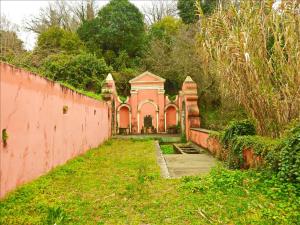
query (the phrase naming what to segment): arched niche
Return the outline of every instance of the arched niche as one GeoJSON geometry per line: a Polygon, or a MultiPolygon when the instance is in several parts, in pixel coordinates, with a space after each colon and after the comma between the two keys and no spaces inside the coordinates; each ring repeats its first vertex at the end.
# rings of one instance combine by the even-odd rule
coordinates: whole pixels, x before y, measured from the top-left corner
{"type": "Polygon", "coordinates": [[[118,133],[123,133],[121,134],[127,133],[125,134],[131,133],[131,109],[130,105],[126,104],[121,104],[117,109],[117,115],[118,129],[118,133]]]}

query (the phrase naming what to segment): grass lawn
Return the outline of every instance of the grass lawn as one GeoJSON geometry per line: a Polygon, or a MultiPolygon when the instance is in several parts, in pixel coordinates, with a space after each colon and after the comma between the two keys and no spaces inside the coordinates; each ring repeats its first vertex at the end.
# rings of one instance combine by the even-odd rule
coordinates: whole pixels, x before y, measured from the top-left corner
{"type": "Polygon", "coordinates": [[[46,175],[24,186],[13,192],[0,202],[0,224],[86,224],[139,224],[231,224],[297,224],[300,220],[300,208],[299,189],[292,185],[282,184],[273,176],[258,171],[229,171],[221,166],[216,168],[207,177],[187,177],[180,179],[162,179],[156,160],[155,150],[153,141],[113,140],[107,142],[100,147],[89,151],[84,155],[70,161],[65,165],[57,168],[46,175]]]}
{"type": "Polygon", "coordinates": [[[175,154],[175,152],[172,144],[168,144],[170,145],[161,145],[160,147],[163,154],[175,154]]]}

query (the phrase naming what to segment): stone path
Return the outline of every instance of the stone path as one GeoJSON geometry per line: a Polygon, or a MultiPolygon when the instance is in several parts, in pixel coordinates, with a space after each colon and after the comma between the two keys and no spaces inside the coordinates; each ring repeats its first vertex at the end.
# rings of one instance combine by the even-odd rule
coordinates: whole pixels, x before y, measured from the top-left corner
{"type": "MultiPolygon", "coordinates": [[[[208,174],[212,167],[216,166],[216,159],[207,153],[203,153],[201,154],[177,154],[163,155],[161,154],[164,160],[164,162],[160,162],[159,163],[162,170],[162,175],[167,178],[178,178],[184,176],[197,175],[208,174]],[[167,172],[165,171],[167,168],[167,172]],[[161,165],[164,164],[166,165],[161,165]]],[[[163,160],[159,159],[159,161],[163,160]]]]}

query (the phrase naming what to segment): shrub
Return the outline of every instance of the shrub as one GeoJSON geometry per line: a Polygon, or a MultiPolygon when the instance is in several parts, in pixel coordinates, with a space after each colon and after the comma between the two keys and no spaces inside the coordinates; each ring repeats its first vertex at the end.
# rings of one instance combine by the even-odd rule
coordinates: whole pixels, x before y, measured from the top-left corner
{"type": "Polygon", "coordinates": [[[53,80],[65,82],[71,85],[76,88],[81,89],[98,92],[98,94],[101,90],[101,84],[108,72],[112,69],[106,65],[104,59],[99,59],[95,56],[91,54],[83,53],[75,56],[71,55],[60,54],[52,55],[46,58],[42,64],[42,68],[47,77],[53,80]]]}
{"type": "Polygon", "coordinates": [[[283,147],[279,155],[279,171],[278,175],[282,180],[291,182],[300,183],[300,125],[299,123],[296,127],[291,130],[290,134],[284,141],[282,147],[283,147]]]}
{"type": "Polygon", "coordinates": [[[250,135],[255,135],[256,133],[255,127],[253,123],[251,121],[247,120],[243,120],[239,121],[231,121],[229,125],[225,130],[224,136],[222,137],[221,141],[224,145],[224,147],[228,147],[229,142],[235,137],[237,136],[250,135]]]}
{"type": "Polygon", "coordinates": [[[79,37],[77,34],[70,31],[67,31],[58,27],[51,27],[45,31],[40,34],[37,41],[37,51],[45,51],[48,53],[57,53],[62,51],[67,52],[79,52],[79,51],[84,49],[84,46],[79,37]]]}

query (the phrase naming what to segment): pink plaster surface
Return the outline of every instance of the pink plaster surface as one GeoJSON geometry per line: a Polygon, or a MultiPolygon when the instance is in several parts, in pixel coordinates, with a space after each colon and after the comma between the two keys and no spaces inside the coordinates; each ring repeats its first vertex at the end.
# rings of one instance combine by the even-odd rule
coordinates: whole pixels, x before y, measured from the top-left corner
{"type": "Polygon", "coordinates": [[[97,146],[110,137],[111,133],[110,129],[109,108],[107,104],[87,97],[63,87],[56,83],[47,80],[39,76],[14,67],[7,64],[1,63],[1,131],[6,128],[8,135],[7,146],[4,146],[1,139],[0,156],[0,197],[22,184],[32,180],[44,174],[53,168],[64,163],[68,160],[83,153],[89,149],[97,146]],[[68,106],[67,113],[63,113],[63,106],[68,106]]]}
{"type": "Polygon", "coordinates": [[[120,123],[119,127],[122,128],[128,128],[129,126],[129,109],[127,107],[123,106],[122,108],[121,106],[120,113],[120,123]]]}
{"type": "Polygon", "coordinates": [[[171,126],[175,126],[177,125],[176,122],[176,108],[172,106],[171,106],[167,108],[166,113],[166,124],[167,128],[171,126]]]}
{"type": "MultiPolygon", "coordinates": [[[[190,131],[190,140],[201,147],[202,147],[210,151],[213,155],[222,160],[226,160],[226,159],[228,155],[228,151],[222,147],[221,143],[215,138],[211,137],[210,138],[208,133],[200,130],[196,130],[192,129],[190,131]]],[[[243,165],[240,167],[245,169],[258,167],[264,163],[264,160],[259,156],[255,155],[253,149],[249,148],[244,148],[243,151],[243,165]]]]}
{"type": "Polygon", "coordinates": [[[200,146],[206,149],[208,148],[208,143],[209,135],[210,134],[199,131],[194,130],[190,130],[190,140],[200,146]]]}

